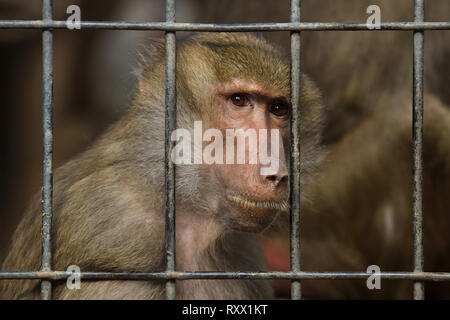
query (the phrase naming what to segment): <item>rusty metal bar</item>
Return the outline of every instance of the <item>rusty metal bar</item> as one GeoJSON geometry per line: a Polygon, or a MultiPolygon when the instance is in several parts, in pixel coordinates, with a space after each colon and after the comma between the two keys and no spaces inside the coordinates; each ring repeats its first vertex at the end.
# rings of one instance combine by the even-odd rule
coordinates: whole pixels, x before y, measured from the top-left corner
{"type": "MultiPolygon", "coordinates": [[[[424,75],[424,30],[420,31],[414,31],[414,56],[413,79],[413,160],[413,228],[414,250],[414,272],[422,272],[424,268],[423,235],[423,105],[424,75]]],[[[424,0],[414,0],[414,18],[415,22],[424,22],[424,0]]],[[[414,300],[424,300],[424,283],[417,280],[414,284],[414,300]]]]}
{"type": "MultiPolygon", "coordinates": [[[[176,75],[175,71],[176,61],[176,41],[175,32],[169,31],[165,34],[166,40],[166,93],[165,98],[166,103],[165,124],[165,203],[166,207],[165,211],[166,217],[166,271],[171,272],[175,271],[176,263],[176,258],[175,245],[176,244],[175,233],[175,166],[170,157],[173,147],[173,143],[171,140],[171,134],[175,127],[176,121],[176,75]]],[[[166,19],[167,23],[175,23],[175,0],[166,0],[166,19]]],[[[166,284],[166,299],[173,300],[176,296],[176,284],[175,280],[169,280],[166,284]]]]}
{"type": "MultiPolygon", "coordinates": [[[[86,280],[168,280],[172,279],[181,280],[204,279],[247,279],[256,280],[269,279],[290,280],[294,279],[299,280],[335,280],[358,279],[367,279],[373,273],[359,272],[307,272],[303,271],[297,272],[283,272],[279,271],[271,272],[217,272],[213,271],[203,272],[175,272],[133,273],[84,272],[80,273],[81,279],[86,280]]],[[[450,273],[438,272],[382,272],[378,274],[381,279],[398,280],[429,281],[434,281],[443,282],[450,281],[450,273]]],[[[59,280],[66,279],[74,274],[66,271],[52,271],[48,272],[36,271],[6,271],[0,273],[0,280],[8,279],[12,280],[27,279],[44,279],[59,280]]]]}
{"type": "MultiPolygon", "coordinates": [[[[372,31],[395,30],[403,31],[424,30],[450,30],[450,22],[384,22],[380,24],[380,29],[368,29],[366,22],[334,22],[320,23],[310,22],[270,23],[228,24],[211,24],[189,23],[153,22],[98,21],[81,21],[81,29],[133,30],[183,31],[212,32],[238,32],[263,31],[267,32],[274,31],[372,31]]],[[[67,29],[67,22],[54,20],[50,21],[38,20],[0,20],[0,29],[67,29]]]]}
{"type": "MultiPolygon", "coordinates": [[[[291,153],[290,159],[289,186],[290,220],[290,256],[291,272],[300,272],[300,178],[300,122],[301,118],[300,91],[300,31],[293,31],[291,34],[291,102],[292,106],[290,147],[291,153]]],[[[291,22],[297,23],[300,22],[300,0],[291,0],[291,22]]],[[[291,283],[291,299],[296,300],[301,299],[301,284],[299,280],[293,280],[291,283]]]]}
{"type": "MultiPolygon", "coordinates": [[[[42,175],[43,179],[42,184],[42,250],[41,271],[50,271],[52,267],[51,241],[53,182],[53,169],[52,165],[53,145],[53,39],[52,30],[48,29],[44,29],[42,34],[43,70],[43,118],[42,122],[43,138],[42,171],[42,175]]],[[[46,300],[50,300],[52,296],[52,282],[44,279],[41,283],[41,299],[46,300]]],[[[42,12],[43,20],[50,22],[52,18],[52,9],[53,5],[52,0],[43,0],[42,5],[42,12]]]]}

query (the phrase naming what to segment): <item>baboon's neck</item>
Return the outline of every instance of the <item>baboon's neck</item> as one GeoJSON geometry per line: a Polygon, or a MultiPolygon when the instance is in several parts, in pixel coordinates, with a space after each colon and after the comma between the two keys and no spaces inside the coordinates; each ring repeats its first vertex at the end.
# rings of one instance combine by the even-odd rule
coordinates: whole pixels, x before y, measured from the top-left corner
{"type": "Polygon", "coordinates": [[[214,217],[209,214],[180,212],[178,213],[176,219],[176,248],[177,270],[198,270],[201,265],[200,261],[204,260],[207,256],[206,254],[210,249],[221,237],[225,231],[224,227],[218,223],[214,217]]]}

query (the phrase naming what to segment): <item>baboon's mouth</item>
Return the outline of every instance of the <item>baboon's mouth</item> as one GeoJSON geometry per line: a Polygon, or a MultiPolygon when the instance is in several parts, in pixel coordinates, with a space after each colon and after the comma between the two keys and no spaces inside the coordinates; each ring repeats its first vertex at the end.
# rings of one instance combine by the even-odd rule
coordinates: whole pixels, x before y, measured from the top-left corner
{"type": "Polygon", "coordinates": [[[287,200],[282,200],[278,201],[272,200],[265,200],[261,201],[252,199],[242,195],[232,194],[227,195],[228,200],[241,207],[245,209],[258,209],[273,210],[287,212],[289,209],[289,205],[287,200]]]}

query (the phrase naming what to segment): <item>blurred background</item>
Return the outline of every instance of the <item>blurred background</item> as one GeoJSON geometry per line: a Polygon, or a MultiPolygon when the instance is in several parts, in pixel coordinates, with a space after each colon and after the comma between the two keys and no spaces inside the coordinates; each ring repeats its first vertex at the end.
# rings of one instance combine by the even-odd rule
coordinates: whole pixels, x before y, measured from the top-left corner
{"type": "MultiPolygon", "coordinates": [[[[128,103],[131,91],[136,84],[136,70],[139,59],[138,52],[143,50],[151,38],[163,37],[164,32],[89,30],[54,30],[54,166],[58,167],[91,144],[96,137],[119,116],[128,103]]],[[[41,169],[42,46],[40,30],[0,30],[0,165],[1,169],[0,190],[0,258],[14,229],[32,194],[40,191],[41,169]]],[[[395,41],[382,39],[381,33],[358,33],[359,47],[346,46],[346,32],[305,32],[302,38],[302,65],[323,91],[333,125],[329,125],[324,143],[331,143],[365,116],[366,110],[358,108],[357,102],[370,97],[375,99],[381,93],[373,88],[381,88],[388,77],[404,83],[404,90],[411,90],[412,53],[406,58],[399,58],[402,51],[412,49],[411,34],[397,32],[398,36],[395,41]],[[382,66],[366,57],[374,45],[385,47],[387,64],[382,66]],[[344,106],[350,110],[344,120],[335,111],[344,106]],[[361,79],[356,87],[345,86],[356,78],[361,79]]],[[[176,21],[183,22],[224,23],[265,22],[288,22],[290,1],[238,0],[181,0],[176,3],[176,21]]],[[[165,0],[59,0],[54,2],[53,19],[67,20],[66,8],[73,4],[81,7],[81,20],[161,21],[165,18],[165,0]]],[[[353,1],[354,9],[350,12],[341,9],[341,5],[349,0],[325,1],[327,5],[320,5],[320,0],[304,0],[302,8],[303,21],[352,21],[365,22],[367,18],[366,9],[369,4],[378,4],[382,10],[382,21],[411,21],[413,17],[413,0],[395,0],[398,5],[407,8],[408,15],[397,15],[393,12],[383,12],[383,0],[353,1]]],[[[0,20],[23,19],[41,19],[41,0],[0,0],[0,20]]],[[[285,244],[276,244],[265,246],[272,268],[286,271],[289,262],[285,244]]],[[[434,0],[427,3],[427,21],[450,21],[450,13],[432,9],[433,5],[446,0],[434,0]]],[[[265,33],[268,38],[289,50],[289,32],[284,32],[265,33]]],[[[450,84],[450,69],[443,68],[447,81],[441,85],[450,84]]],[[[438,62],[427,55],[427,67],[438,62]]],[[[441,99],[449,104],[450,98],[446,96],[441,99]]],[[[180,38],[188,34],[180,32],[176,36],[180,38]]],[[[384,85],[384,90],[389,91],[389,85],[384,85]]],[[[449,39],[447,31],[441,33],[449,39]]],[[[433,84],[433,77],[427,82],[433,84]]]]}

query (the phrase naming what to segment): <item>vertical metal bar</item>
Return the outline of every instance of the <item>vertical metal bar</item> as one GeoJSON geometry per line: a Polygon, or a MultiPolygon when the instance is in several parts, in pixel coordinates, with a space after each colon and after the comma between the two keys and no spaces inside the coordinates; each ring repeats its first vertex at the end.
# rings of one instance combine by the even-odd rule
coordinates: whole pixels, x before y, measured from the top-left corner
{"type": "MultiPolygon", "coordinates": [[[[300,179],[300,120],[301,116],[300,111],[300,38],[300,32],[291,32],[291,100],[292,106],[291,129],[291,142],[289,199],[290,203],[290,255],[291,271],[300,271],[300,179]]],[[[291,0],[291,22],[300,22],[300,0],[291,0]]],[[[301,284],[299,280],[295,280],[291,282],[291,299],[298,300],[301,298],[301,284]]]]}
{"type": "MultiPolygon", "coordinates": [[[[43,118],[42,122],[43,136],[43,146],[42,173],[43,177],[42,188],[42,251],[41,270],[46,271],[50,271],[52,262],[51,247],[52,206],[53,190],[53,170],[52,165],[53,143],[53,38],[52,31],[44,29],[42,34],[43,54],[43,118]]],[[[44,22],[52,20],[52,9],[53,5],[52,0],[43,0],[42,5],[42,14],[44,22]]],[[[52,283],[48,280],[41,281],[41,299],[48,300],[52,298],[52,283]]]]}
{"type": "MultiPolygon", "coordinates": [[[[165,36],[166,40],[166,90],[165,137],[165,188],[166,196],[165,200],[166,210],[166,271],[170,272],[175,270],[175,194],[175,166],[170,157],[173,147],[173,143],[170,138],[176,123],[176,75],[175,71],[176,61],[176,41],[175,32],[166,32],[165,36]]],[[[166,22],[175,22],[175,0],[166,0],[166,22]]],[[[166,298],[171,300],[176,298],[176,280],[170,280],[166,282],[166,298]]]]}
{"type": "MultiPolygon", "coordinates": [[[[423,237],[423,114],[424,64],[424,30],[420,31],[414,31],[414,49],[413,86],[413,227],[414,249],[414,272],[422,272],[424,268],[423,237]]],[[[414,18],[415,22],[424,22],[424,0],[414,0],[414,18]]],[[[424,299],[424,281],[414,281],[414,299],[419,300],[424,299]]]]}

